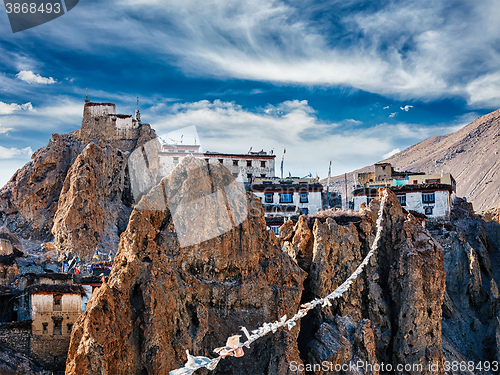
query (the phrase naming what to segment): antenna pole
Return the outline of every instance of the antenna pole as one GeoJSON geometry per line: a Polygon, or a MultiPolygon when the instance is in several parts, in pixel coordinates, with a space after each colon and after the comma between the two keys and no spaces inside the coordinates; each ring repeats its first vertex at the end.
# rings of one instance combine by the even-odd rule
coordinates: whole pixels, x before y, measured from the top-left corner
{"type": "Polygon", "coordinates": [[[347,181],[346,172],[344,176],[345,184],[345,198],[346,206],[346,210],[348,209],[348,205],[347,190],[347,181]]]}
{"type": "Polygon", "coordinates": [[[329,167],[327,183],[327,208],[330,208],[329,193],[330,180],[331,174],[331,160],[329,163],[329,167]]]}

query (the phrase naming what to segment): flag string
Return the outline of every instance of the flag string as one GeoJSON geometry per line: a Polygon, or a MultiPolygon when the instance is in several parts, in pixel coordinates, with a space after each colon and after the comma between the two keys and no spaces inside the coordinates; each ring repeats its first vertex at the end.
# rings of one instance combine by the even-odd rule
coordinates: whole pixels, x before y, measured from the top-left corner
{"type": "Polygon", "coordinates": [[[242,335],[235,335],[228,338],[225,346],[214,350],[219,356],[213,359],[202,356],[192,356],[186,349],[187,361],[184,367],[170,371],[168,375],[190,375],[200,368],[206,368],[213,371],[217,366],[220,360],[228,356],[240,357],[244,355],[243,347],[249,348],[252,343],[271,332],[276,332],[279,328],[286,327],[290,330],[295,326],[297,321],[306,316],[309,311],[319,305],[323,307],[331,306],[331,300],[334,300],[344,295],[353,283],[362,272],[375,252],[378,248],[381,236],[383,215],[384,206],[388,195],[387,190],[384,190],[376,222],[376,235],[369,252],[353,273],[338,287],[332,292],[324,298],[317,298],[312,301],[301,305],[299,311],[293,316],[289,320],[285,314],[281,319],[271,323],[265,323],[250,334],[245,327],[240,327],[246,337],[246,341],[240,343],[239,339],[242,335]]]}

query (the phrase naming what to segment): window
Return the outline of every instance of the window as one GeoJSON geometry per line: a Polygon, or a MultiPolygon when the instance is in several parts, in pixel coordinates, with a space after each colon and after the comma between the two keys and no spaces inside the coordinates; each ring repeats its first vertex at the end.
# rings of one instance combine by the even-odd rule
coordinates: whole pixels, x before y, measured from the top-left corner
{"type": "Polygon", "coordinates": [[[273,182],[269,181],[264,181],[263,184],[270,184],[273,182]]]}
{"type": "Polygon", "coordinates": [[[424,206],[424,211],[425,215],[432,215],[433,213],[433,207],[431,206],[426,206],[425,208],[424,206]]]}
{"type": "Polygon", "coordinates": [[[265,161],[261,161],[261,166],[262,168],[266,167],[266,162],[265,161]]]}
{"type": "Polygon", "coordinates": [[[223,161],[223,159],[218,159],[218,160],[220,164],[224,164],[223,161]]]}
{"type": "Polygon", "coordinates": [[[368,204],[375,198],[367,198],[367,204],[368,204]]]}
{"type": "Polygon", "coordinates": [[[281,193],[280,196],[280,203],[293,203],[292,193],[281,193]]]}
{"type": "Polygon", "coordinates": [[[247,178],[250,182],[252,179],[252,174],[247,174],[247,178]]]}
{"type": "Polygon", "coordinates": [[[250,167],[252,166],[252,161],[251,160],[247,160],[246,163],[247,166],[250,167]]]}
{"type": "Polygon", "coordinates": [[[62,335],[62,318],[53,318],[54,322],[53,331],[53,335],[62,335]]]}
{"type": "Polygon", "coordinates": [[[398,198],[401,205],[404,206],[406,205],[406,195],[399,195],[398,198]]]}
{"type": "Polygon", "coordinates": [[[205,160],[208,165],[209,163],[209,159],[207,157],[205,160]]]}
{"type": "Polygon", "coordinates": [[[274,199],[274,194],[272,193],[265,193],[265,203],[273,203],[274,199]]]}
{"type": "Polygon", "coordinates": [[[308,203],[308,193],[306,192],[301,192],[300,195],[300,203],[308,203]]]}
{"type": "Polygon", "coordinates": [[[234,166],[238,166],[238,160],[233,160],[233,164],[234,166]]]}
{"type": "Polygon", "coordinates": [[[48,332],[48,324],[47,322],[43,322],[42,324],[43,328],[43,334],[47,334],[48,332]]]}
{"type": "Polygon", "coordinates": [[[300,214],[303,215],[307,215],[308,213],[308,208],[301,208],[300,210],[300,214]]]}
{"type": "Polygon", "coordinates": [[[418,180],[413,180],[413,184],[418,184],[418,180]]]}
{"type": "Polygon", "coordinates": [[[175,157],[173,158],[174,164],[178,164],[179,160],[179,158],[177,157],[175,157]]]}
{"type": "Polygon", "coordinates": [[[71,333],[73,324],[71,323],[67,323],[67,333],[69,334],[71,333]]]}
{"type": "Polygon", "coordinates": [[[62,310],[62,306],[61,302],[62,298],[62,294],[54,294],[53,299],[53,309],[54,311],[58,311],[62,310]]]}
{"type": "Polygon", "coordinates": [[[426,183],[432,184],[433,183],[439,183],[441,182],[440,179],[426,179],[425,182],[426,183]]]}
{"type": "Polygon", "coordinates": [[[260,176],[261,178],[265,178],[266,176],[266,174],[261,174],[260,176]]]}
{"type": "Polygon", "coordinates": [[[422,193],[422,202],[425,203],[435,203],[435,193],[433,192],[429,193],[422,193]]]}

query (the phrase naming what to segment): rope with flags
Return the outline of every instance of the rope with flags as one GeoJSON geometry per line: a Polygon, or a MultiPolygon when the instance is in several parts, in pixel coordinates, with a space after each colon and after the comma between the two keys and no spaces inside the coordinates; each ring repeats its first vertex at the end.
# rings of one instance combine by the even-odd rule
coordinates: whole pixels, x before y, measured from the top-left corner
{"type": "Polygon", "coordinates": [[[383,211],[388,194],[386,189],[384,190],[379,209],[376,225],[377,230],[375,238],[370,250],[366,256],[354,272],[343,283],[327,296],[323,298],[317,298],[310,302],[301,305],[299,311],[289,320],[285,314],[280,320],[270,323],[265,323],[260,327],[249,333],[245,326],[241,328],[246,337],[246,341],[241,344],[239,339],[242,335],[235,335],[228,338],[225,346],[214,350],[219,356],[213,359],[202,356],[192,356],[186,349],[187,361],[183,368],[170,371],[168,375],[190,375],[200,368],[206,368],[213,371],[217,366],[220,360],[228,356],[240,357],[244,355],[244,347],[249,348],[252,343],[271,332],[275,332],[280,328],[286,327],[290,330],[295,326],[297,321],[306,316],[309,311],[319,305],[323,307],[332,306],[330,301],[341,297],[347,292],[353,283],[362,272],[375,252],[378,248],[382,230],[383,211]]]}

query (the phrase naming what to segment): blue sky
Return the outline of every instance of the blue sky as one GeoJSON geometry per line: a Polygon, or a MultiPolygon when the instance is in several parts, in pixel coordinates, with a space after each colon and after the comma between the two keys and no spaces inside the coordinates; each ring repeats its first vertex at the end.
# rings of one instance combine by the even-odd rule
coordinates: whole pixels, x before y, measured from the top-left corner
{"type": "Polygon", "coordinates": [[[52,133],[67,133],[80,127],[86,87],[91,101],[115,101],[118,112],[132,114],[139,94],[142,121],[150,123],[160,134],[195,124],[204,150],[245,153],[250,148],[276,151],[278,163],[286,146],[285,172],[300,176],[311,172],[325,178],[331,159],[333,174],[340,174],[382,160],[384,156],[430,137],[455,131],[477,117],[500,108],[500,1],[306,1],[257,0],[247,1],[222,0],[216,1],[120,0],[103,2],[82,0],[71,12],[43,25],[13,34],[5,11],[0,11],[0,185],[4,184],[16,170],[30,160],[31,152],[46,145],[52,133]]]}

